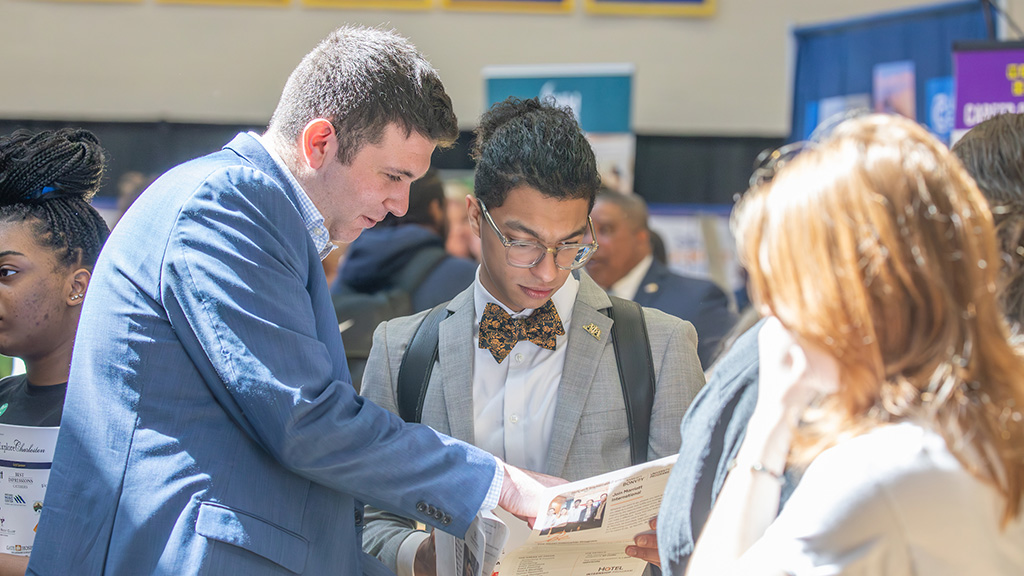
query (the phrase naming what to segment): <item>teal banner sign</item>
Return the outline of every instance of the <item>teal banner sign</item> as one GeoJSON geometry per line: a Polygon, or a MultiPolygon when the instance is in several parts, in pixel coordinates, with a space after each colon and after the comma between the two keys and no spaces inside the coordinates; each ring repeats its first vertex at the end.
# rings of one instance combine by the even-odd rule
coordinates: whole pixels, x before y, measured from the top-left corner
{"type": "Polygon", "coordinates": [[[490,67],[484,69],[487,103],[488,107],[511,96],[523,99],[536,97],[553,99],[560,104],[573,110],[583,130],[589,133],[631,133],[631,115],[633,66],[628,64],[614,65],[516,66],[490,67]]]}

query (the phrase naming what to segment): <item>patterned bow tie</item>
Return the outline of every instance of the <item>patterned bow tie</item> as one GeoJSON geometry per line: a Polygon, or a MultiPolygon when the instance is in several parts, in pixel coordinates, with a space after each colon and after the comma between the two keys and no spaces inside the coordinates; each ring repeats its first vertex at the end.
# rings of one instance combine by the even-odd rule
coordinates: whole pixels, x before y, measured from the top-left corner
{"type": "Polygon", "coordinates": [[[528,340],[548,350],[555,350],[556,336],[565,334],[564,328],[552,301],[548,300],[542,307],[537,309],[528,318],[513,318],[499,305],[492,303],[486,305],[479,329],[479,348],[488,349],[499,364],[504,360],[519,341],[528,340]]]}

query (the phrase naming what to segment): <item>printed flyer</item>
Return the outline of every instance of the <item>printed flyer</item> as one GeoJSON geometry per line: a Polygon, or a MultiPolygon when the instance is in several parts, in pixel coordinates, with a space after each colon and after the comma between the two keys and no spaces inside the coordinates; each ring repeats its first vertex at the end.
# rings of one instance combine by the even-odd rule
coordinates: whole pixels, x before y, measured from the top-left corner
{"type": "Polygon", "coordinates": [[[625,555],[625,547],[633,543],[634,536],[649,529],[648,521],[657,515],[672,466],[677,458],[673,456],[548,489],[544,507],[538,511],[536,523],[523,544],[513,548],[506,545],[510,531],[505,522],[491,514],[481,515],[473,522],[465,541],[435,530],[437,550],[437,573],[467,576],[586,576],[611,574],[642,576],[647,562],[625,555]],[[504,557],[499,553],[504,546],[504,557]]]}
{"type": "Polygon", "coordinates": [[[0,505],[0,551],[17,555],[30,555],[43,503],[59,427],[32,427],[0,424],[0,488],[4,498],[0,505]]]}

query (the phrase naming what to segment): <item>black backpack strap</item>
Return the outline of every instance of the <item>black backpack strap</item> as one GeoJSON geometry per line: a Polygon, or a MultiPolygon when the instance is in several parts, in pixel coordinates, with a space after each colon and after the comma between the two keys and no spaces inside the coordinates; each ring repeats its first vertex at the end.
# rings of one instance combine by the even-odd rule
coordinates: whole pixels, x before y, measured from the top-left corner
{"type": "Polygon", "coordinates": [[[406,291],[411,300],[413,293],[417,290],[427,277],[440,263],[448,255],[442,246],[432,246],[424,249],[403,267],[396,276],[393,285],[406,291]]]}
{"type": "Polygon", "coordinates": [[[653,407],[656,383],[650,344],[642,309],[640,305],[632,301],[610,296],[613,305],[607,313],[614,322],[612,329],[612,340],[627,413],[627,420],[630,433],[630,449],[632,465],[647,462],[651,415],[653,407]]]}
{"type": "Polygon", "coordinates": [[[438,357],[439,335],[439,323],[448,316],[446,308],[448,302],[443,302],[430,310],[417,328],[400,364],[397,385],[397,398],[398,414],[404,421],[417,423],[421,421],[422,408],[434,364],[438,357]]]}

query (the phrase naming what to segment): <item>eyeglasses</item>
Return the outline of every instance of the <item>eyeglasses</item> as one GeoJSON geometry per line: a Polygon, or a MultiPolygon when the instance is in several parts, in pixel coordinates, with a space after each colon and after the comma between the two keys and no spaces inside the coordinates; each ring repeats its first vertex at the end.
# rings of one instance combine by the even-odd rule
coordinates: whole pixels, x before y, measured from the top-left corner
{"type": "Polygon", "coordinates": [[[793,142],[776,149],[766,149],[757,156],[754,163],[754,169],[749,181],[749,187],[752,189],[770,182],[781,169],[803,151],[814,148],[827,139],[845,122],[872,114],[870,109],[862,108],[854,108],[830,116],[816,127],[807,140],[793,142]]]}
{"type": "Polygon", "coordinates": [[[809,141],[797,141],[775,149],[767,149],[762,151],[755,160],[752,174],[749,180],[749,187],[753,189],[770,182],[781,169],[803,151],[813,147],[816,143],[809,141]]]}
{"type": "MultiPolygon", "coordinates": [[[[548,253],[553,253],[556,266],[563,270],[575,270],[584,266],[598,248],[596,240],[588,244],[562,244],[554,248],[548,247],[538,242],[510,240],[499,230],[482,201],[478,197],[477,201],[485,218],[506,249],[506,260],[509,265],[520,268],[531,268],[536,266],[545,258],[548,253]]],[[[596,238],[592,221],[588,215],[588,224],[591,237],[596,238]]]]}

